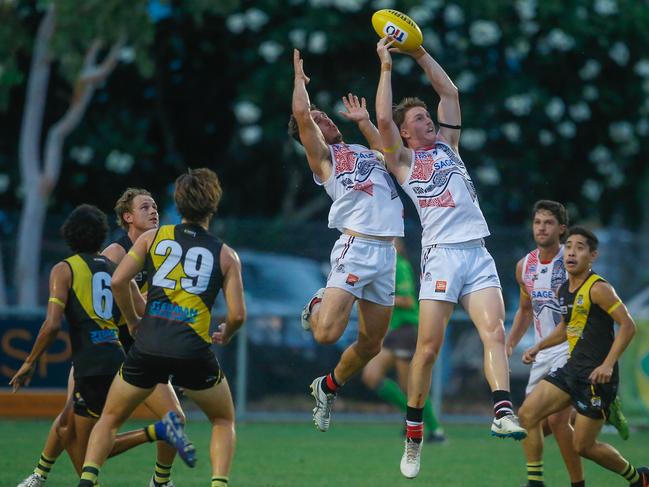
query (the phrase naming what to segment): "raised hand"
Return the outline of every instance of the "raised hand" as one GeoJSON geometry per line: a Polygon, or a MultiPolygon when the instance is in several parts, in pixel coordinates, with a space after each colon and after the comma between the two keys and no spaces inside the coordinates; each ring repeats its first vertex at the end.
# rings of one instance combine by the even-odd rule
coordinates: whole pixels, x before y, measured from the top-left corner
{"type": "Polygon", "coordinates": [[[377,43],[377,54],[380,60],[381,64],[385,63],[392,64],[391,50],[391,46],[396,42],[391,37],[387,36],[388,37],[382,37],[377,43]]]}
{"type": "Polygon", "coordinates": [[[294,49],[293,58],[294,69],[295,75],[295,81],[303,81],[305,85],[309,83],[310,79],[309,77],[305,75],[303,67],[303,60],[300,56],[300,52],[298,49],[294,49]]]}
{"type": "Polygon", "coordinates": [[[350,121],[357,123],[371,119],[366,108],[366,101],[364,97],[360,99],[355,95],[349,93],[346,97],[342,96],[342,101],[346,111],[340,111],[341,116],[350,121]]]}

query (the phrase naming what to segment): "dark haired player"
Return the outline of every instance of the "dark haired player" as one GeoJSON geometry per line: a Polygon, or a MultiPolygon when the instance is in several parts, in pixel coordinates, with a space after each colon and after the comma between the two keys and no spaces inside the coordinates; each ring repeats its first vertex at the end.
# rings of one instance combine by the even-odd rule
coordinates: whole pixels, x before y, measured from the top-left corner
{"type": "MultiPolygon", "coordinates": [[[[19,370],[10,381],[14,391],[30,382],[37,360],[56,338],[64,315],[70,326],[70,334],[72,345],[72,359],[74,364],[73,417],[75,437],[71,445],[65,445],[75,468],[80,472],[90,432],[102,412],[110,385],[124,358],[124,351],[118,339],[117,324],[119,317],[117,309],[114,305],[110,282],[115,265],[108,259],[98,253],[108,231],[107,221],[103,212],[91,205],[79,205],[68,217],[62,227],[63,237],[74,255],[56,264],[51,271],[47,315],[32,350],[19,370]]],[[[142,430],[123,434],[111,454],[116,454],[137,445],[165,437],[163,423],[159,422],[142,430]]],[[[54,458],[43,453],[35,472],[21,483],[20,487],[39,487],[43,485],[54,462],[54,458]]]]}
{"type": "MultiPolygon", "coordinates": [[[[534,388],[519,410],[521,423],[530,433],[524,443],[527,458],[542,466],[542,446],[540,429],[544,419],[572,404],[577,412],[574,428],[573,446],[580,455],[621,476],[633,487],[649,487],[649,469],[645,467],[636,468],[611,445],[597,441],[598,435],[609,414],[609,409],[617,393],[619,378],[617,362],[636,332],[636,325],[612,286],[600,276],[592,272],[592,264],[597,257],[598,239],[593,233],[582,227],[573,227],[569,229],[564,251],[564,262],[569,278],[558,291],[562,319],[553,332],[524,353],[524,362],[532,363],[541,351],[568,340],[570,356],[564,366],[552,372],[534,388]],[[615,322],[620,326],[616,335],[614,328],[615,322]]],[[[528,481],[530,487],[544,486],[542,476],[528,481]]],[[[581,482],[572,485],[585,485],[581,482]]]]}

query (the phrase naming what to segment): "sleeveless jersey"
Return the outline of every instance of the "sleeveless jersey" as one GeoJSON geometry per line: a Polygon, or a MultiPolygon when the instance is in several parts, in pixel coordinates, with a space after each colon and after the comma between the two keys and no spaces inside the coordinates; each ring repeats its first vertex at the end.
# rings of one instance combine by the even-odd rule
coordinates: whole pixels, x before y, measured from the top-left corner
{"type": "MultiPolygon", "coordinates": [[[[536,344],[551,333],[561,320],[561,311],[557,294],[560,287],[567,279],[563,258],[563,246],[561,246],[558,253],[550,262],[542,263],[539,258],[539,249],[536,249],[526,255],[522,268],[522,280],[532,303],[535,340],[536,344]]],[[[538,360],[545,356],[568,351],[568,342],[540,351],[538,360]]]]}
{"type": "Polygon", "coordinates": [[[397,192],[396,187],[383,162],[383,156],[380,152],[369,149],[361,145],[340,143],[331,145],[332,175],[323,183],[314,175],[317,185],[323,185],[327,193],[333,201],[329,214],[328,227],[340,230],[347,229],[371,236],[404,236],[403,206],[397,192]]]}
{"type": "Polygon", "coordinates": [[[223,243],[200,226],[189,224],[160,226],[146,257],[145,266],[148,272],[149,282],[146,310],[135,338],[135,344],[140,351],[153,355],[181,358],[198,358],[211,354],[211,338],[209,333],[212,306],[222,286],[222,275],[220,265],[220,254],[223,243]]]}
{"type": "MultiPolygon", "coordinates": [[[[567,333],[570,355],[568,364],[580,379],[587,380],[592,370],[601,365],[610,351],[615,338],[614,320],[606,311],[591,302],[590,292],[593,285],[599,281],[606,281],[600,276],[592,272],[582,285],[572,293],[569,290],[569,282],[564,282],[559,291],[559,300],[564,321],[567,325],[567,333]]],[[[612,381],[618,381],[618,366],[616,362],[613,373],[612,381]]]]}
{"type": "Polygon", "coordinates": [[[124,351],[118,339],[118,326],[119,312],[114,300],[110,286],[115,264],[102,255],[77,254],[64,260],[70,267],[72,274],[72,285],[69,291],[64,314],[70,327],[70,335],[75,378],[116,374],[124,359],[124,351]]]}
{"type": "MultiPolygon", "coordinates": [[[[127,353],[134,342],[134,340],[130,334],[125,320],[121,319],[118,324],[119,326],[119,339],[127,353]]],[[[142,293],[146,293],[148,288],[147,269],[143,269],[135,276],[134,280],[142,293]]],[[[128,234],[124,233],[121,237],[113,242],[116,243],[122,247],[126,253],[132,248],[133,244],[128,234]]]]}
{"type": "Polygon", "coordinates": [[[413,151],[410,171],[406,180],[401,186],[414,203],[420,217],[422,228],[422,247],[438,244],[460,243],[487,237],[490,233],[488,227],[479,205],[477,195],[472,181],[462,160],[447,143],[437,141],[431,149],[413,151]]]}

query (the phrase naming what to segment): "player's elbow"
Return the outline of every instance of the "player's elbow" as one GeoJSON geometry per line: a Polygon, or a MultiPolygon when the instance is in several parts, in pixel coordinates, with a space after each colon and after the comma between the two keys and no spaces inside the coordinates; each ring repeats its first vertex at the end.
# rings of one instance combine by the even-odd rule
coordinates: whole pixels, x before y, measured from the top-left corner
{"type": "Polygon", "coordinates": [[[379,112],[377,112],[376,120],[379,131],[382,132],[390,130],[393,122],[392,114],[382,114],[379,112]]]}
{"type": "Polygon", "coordinates": [[[244,323],[247,317],[247,313],[244,307],[231,311],[228,315],[228,322],[233,324],[234,326],[239,327],[244,323]]]}

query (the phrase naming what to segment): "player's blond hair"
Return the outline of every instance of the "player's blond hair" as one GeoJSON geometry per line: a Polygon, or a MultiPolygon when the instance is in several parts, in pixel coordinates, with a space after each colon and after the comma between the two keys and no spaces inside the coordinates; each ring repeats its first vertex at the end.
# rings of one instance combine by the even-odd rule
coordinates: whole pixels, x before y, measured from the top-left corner
{"type": "Polygon", "coordinates": [[[406,97],[393,107],[393,119],[398,128],[401,129],[401,126],[405,120],[406,113],[412,108],[417,107],[421,107],[428,110],[426,103],[420,99],[416,97],[406,97]]]}
{"type": "Polygon", "coordinates": [[[122,194],[117,201],[114,208],[117,224],[125,230],[128,231],[129,225],[123,218],[124,213],[131,213],[133,210],[133,202],[136,197],[142,195],[151,197],[151,193],[145,189],[139,188],[127,188],[122,194]]]}

